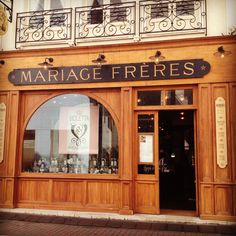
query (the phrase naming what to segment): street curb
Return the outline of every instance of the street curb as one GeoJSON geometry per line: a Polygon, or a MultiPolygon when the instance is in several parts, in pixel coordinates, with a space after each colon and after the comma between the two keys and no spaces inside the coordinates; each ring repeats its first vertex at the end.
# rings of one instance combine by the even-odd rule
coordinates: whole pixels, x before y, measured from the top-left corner
{"type": "Polygon", "coordinates": [[[131,220],[122,220],[106,219],[102,219],[75,217],[56,216],[50,215],[52,216],[44,215],[32,214],[16,213],[4,212],[0,212],[0,220],[9,220],[24,221],[40,223],[64,224],[69,225],[101,227],[114,228],[134,229],[141,230],[167,231],[186,232],[209,233],[213,234],[217,234],[236,235],[236,225],[229,225],[209,224],[205,225],[201,224],[183,223],[159,222],[154,221],[150,222],[142,222],[131,220]]]}

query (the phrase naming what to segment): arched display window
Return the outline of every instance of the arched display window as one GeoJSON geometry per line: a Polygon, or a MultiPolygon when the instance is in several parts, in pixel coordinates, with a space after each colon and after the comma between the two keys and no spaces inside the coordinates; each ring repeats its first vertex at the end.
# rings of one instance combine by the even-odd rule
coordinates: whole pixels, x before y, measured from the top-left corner
{"type": "Polygon", "coordinates": [[[111,115],[103,105],[95,100],[85,95],[77,94],[64,94],[55,97],[49,100],[39,107],[29,120],[24,132],[22,168],[22,172],[51,173],[98,174],[118,174],[118,132],[114,121],[111,115]]]}

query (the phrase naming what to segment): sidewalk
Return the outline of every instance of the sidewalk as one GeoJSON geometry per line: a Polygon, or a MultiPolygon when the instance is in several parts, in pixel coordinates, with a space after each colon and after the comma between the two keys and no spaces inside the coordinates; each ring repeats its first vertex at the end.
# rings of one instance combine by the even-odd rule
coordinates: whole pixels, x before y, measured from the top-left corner
{"type": "MultiPolygon", "coordinates": [[[[94,230],[95,228],[112,230],[115,229],[132,230],[136,231],[143,230],[150,232],[158,232],[162,231],[169,232],[189,232],[217,235],[215,234],[224,235],[236,235],[236,223],[234,222],[213,221],[207,220],[202,220],[197,217],[165,215],[146,215],[138,214],[125,216],[113,213],[97,213],[89,212],[44,210],[32,209],[18,209],[0,209],[0,219],[2,223],[0,225],[9,225],[9,222],[20,222],[24,225],[31,223],[33,224],[38,223],[50,225],[57,225],[88,227],[94,230]]],[[[30,226],[26,227],[30,229],[30,226]]]]}

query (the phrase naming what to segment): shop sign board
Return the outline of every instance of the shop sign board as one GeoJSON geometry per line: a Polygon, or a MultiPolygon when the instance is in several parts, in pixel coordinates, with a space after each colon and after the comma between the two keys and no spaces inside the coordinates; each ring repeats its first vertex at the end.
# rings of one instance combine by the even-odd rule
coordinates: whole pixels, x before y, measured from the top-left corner
{"type": "Polygon", "coordinates": [[[4,149],[5,134],[5,130],[6,116],[6,105],[4,103],[0,103],[0,164],[3,161],[4,149]]]}
{"type": "Polygon", "coordinates": [[[42,68],[27,68],[15,69],[11,72],[9,74],[8,78],[11,83],[15,85],[32,85],[55,84],[69,84],[92,83],[110,82],[147,81],[180,79],[201,78],[210,72],[210,64],[202,59],[190,59],[192,60],[164,61],[158,64],[147,62],[143,63],[121,64],[105,64],[100,67],[94,66],[82,66],[60,67],[50,67],[46,69],[42,68]]]}
{"type": "Polygon", "coordinates": [[[215,101],[215,112],[216,132],[216,145],[217,151],[216,149],[217,161],[217,165],[221,168],[225,168],[227,165],[227,142],[226,123],[226,112],[225,99],[222,97],[217,97],[215,101]]]}

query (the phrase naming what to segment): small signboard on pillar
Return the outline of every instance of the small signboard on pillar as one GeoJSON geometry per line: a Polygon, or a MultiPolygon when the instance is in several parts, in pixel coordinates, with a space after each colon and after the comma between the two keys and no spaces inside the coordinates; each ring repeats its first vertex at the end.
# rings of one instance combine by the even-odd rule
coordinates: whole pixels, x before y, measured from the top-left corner
{"type": "Polygon", "coordinates": [[[228,163],[227,158],[227,143],[226,116],[226,110],[225,99],[222,97],[217,97],[215,101],[215,112],[216,132],[216,149],[217,160],[217,164],[220,168],[224,168],[226,167],[228,163]]]}
{"type": "Polygon", "coordinates": [[[4,147],[5,135],[5,131],[6,115],[6,105],[4,103],[0,103],[0,164],[3,160],[4,152],[4,147]]]}

